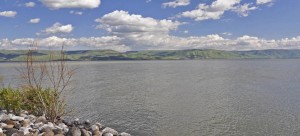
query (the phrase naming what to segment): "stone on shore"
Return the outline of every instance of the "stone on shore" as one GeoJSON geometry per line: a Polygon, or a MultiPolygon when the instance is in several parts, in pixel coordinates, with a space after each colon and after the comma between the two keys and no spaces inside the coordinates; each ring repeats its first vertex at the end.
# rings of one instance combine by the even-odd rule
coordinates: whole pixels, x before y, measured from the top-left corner
{"type": "Polygon", "coordinates": [[[110,133],[114,135],[112,136],[118,136],[118,132],[115,130],[111,128],[107,127],[102,130],[103,134],[110,133]]]}
{"type": "Polygon", "coordinates": [[[119,135],[116,130],[108,127],[102,129],[103,126],[99,123],[91,124],[89,120],[83,121],[85,122],[80,122],[78,118],[73,121],[66,121],[62,119],[58,122],[53,123],[46,119],[45,116],[37,116],[32,115],[27,112],[23,111],[21,112],[20,116],[13,115],[10,111],[9,114],[3,110],[0,114],[0,136],[132,136],[129,134],[124,132],[119,135]]]}
{"type": "Polygon", "coordinates": [[[131,136],[131,135],[125,132],[123,132],[119,134],[121,135],[119,136],[131,136]]]}
{"type": "Polygon", "coordinates": [[[115,136],[111,133],[104,133],[103,136],[115,136]]]}

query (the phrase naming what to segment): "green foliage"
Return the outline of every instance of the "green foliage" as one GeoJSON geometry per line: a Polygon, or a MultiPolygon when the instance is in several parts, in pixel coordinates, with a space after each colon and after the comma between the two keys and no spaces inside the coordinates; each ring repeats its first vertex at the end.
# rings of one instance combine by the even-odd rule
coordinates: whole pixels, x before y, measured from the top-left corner
{"type": "Polygon", "coordinates": [[[0,107],[4,108],[8,111],[12,111],[16,114],[20,113],[21,110],[25,110],[35,115],[41,115],[46,114],[46,117],[50,120],[54,120],[56,116],[65,114],[65,108],[66,104],[61,100],[59,99],[59,95],[57,91],[53,90],[49,89],[51,88],[45,89],[36,90],[34,89],[22,89],[24,90],[15,89],[8,87],[6,88],[1,88],[0,91],[0,107]]]}
{"type": "Polygon", "coordinates": [[[46,89],[38,89],[40,90],[32,89],[27,89],[23,91],[24,93],[25,100],[24,103],[24,110],[26,110],[36,115],[40,115],[45,114],[48,119],[51,120],[55,120],[55,118],[59,115],[64,115],[66,111],[65,110],[66,105],[63,100],[60,99],[58,91],[48,88],[46,89]]]}
{"type": "Polygon", "coordinates": [[[9,88],[4,88],[0,89],[0,106],[4,108],[8,111],[12,110],[16,114],[20,112],[24,103],[24,98],[22,92],[18,90],[7,87],[9,88]]]}

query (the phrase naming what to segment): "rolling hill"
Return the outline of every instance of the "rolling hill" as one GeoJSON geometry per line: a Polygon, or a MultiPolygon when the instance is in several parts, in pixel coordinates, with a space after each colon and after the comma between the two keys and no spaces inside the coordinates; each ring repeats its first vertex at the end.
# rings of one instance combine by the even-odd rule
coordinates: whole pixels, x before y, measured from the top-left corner
{"type": "MultiPolygon", "coordinates": [[[[191,49],[189,50],[171,50],[143,51],[139,51],[119,52],[111,50],[87,50],[69,51],[65,51],[66,56],[66,60],[73,61],[84,61],[117,60],[184,60],[207,59],[300,59],[300,50],[286,50],[278,49],[262,50],[240,51],[228,51],[208,49],[191,49]]],[[[7,62],[11,61],[15,62],[20,61],[25,61],[27,51],[23,50],[0,50],[0,62],[7,62]]],[[[49,55],[51,54],[55,56],[61,52],[59,51],[53,51],[40,50],[32,52],[37,60],[49,60],[49,55]]],[[[55,57],[51,59],[55,61],[55,57]]]]}

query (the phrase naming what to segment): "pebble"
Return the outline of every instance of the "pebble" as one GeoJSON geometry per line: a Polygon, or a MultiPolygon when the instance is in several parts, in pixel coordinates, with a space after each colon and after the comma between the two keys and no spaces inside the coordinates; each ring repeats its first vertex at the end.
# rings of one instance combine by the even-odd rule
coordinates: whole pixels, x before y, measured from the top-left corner
{"type": "Polygon", "coordinates": [[[121,135],[119,136],[131,136],[131,135],[125,132],[123,132],[119,134],[121,135]]]}
{"type": "Polygon", "coordinates": [[[130,134],[123,132],[118,135],[118,132],[114,129],[107,127],[101,131],[103,126],[99,123],[92,124],[89,120],[83,121],[85,122],[80,122],[78,118],[72,121],[67,122],[59,118],[60,122],[48,122],[44,116],[37,116],[32,115],[25,111],[21,112],[20,116],[17,116],[11,113],[7,114],[6,110],[5,111],[0,112],[0,136],[131,136],[130,134]]]}
{"type": "Polygon", "coordinates": [[[95,136],[101,136],[102,134],[102,132],[98,130],[97,131],[93,131],[92,135],[95,136]]]}
{"type": "Polygon", "coordinates": [[[114,135],[114,136],[118,136],[118,132],[115,130],[111,128],[107,127],[105,128],[101,131],[105,134],[106,133],[110,133],[114,135]]]}
{"type": "Polygon", "coordinates": [[[81,132],[79,128],[75,126],[71,127],[71,128],[67,134],[65,135],[70,136],[81,136],[81,132]]]}
{"type": "Polygon", "coordinates": [[[115,136],[111,133],[106,133],[104,134],[102,135],[104,136],[115,136]]]}
{"type": "Polygon", "coordinates": [[[81,131],[81,136],[90,136],[90,135],[86,129],[80,129],[81,131]]]}

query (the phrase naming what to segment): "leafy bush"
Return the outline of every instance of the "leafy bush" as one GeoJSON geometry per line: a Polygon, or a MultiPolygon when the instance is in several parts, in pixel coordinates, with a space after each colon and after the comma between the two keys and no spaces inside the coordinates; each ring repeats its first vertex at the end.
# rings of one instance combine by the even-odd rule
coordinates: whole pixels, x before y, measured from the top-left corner
{"type": "Polygon", "coordinates": [[[4,88],[0,89],[0,106],[4,108],[8,111],[12,111],[11,110],[16,114],[20,113],[21,110],[24,102],[24,98],[21,91],[17,90],[18,89],[13,89],[9,87],[8,88],[4,88]]]}
{"type": "MultiPolygon", "coordinates": [[[[65,96],[64,95],[66,90],[68,89],[71,82],[71,79],[74,74],[75,69],[70,69],[65,62],[65,55],[62,49],[59,55],[51,54],[50,53],[48,62],[46,58],[41,60],[35,56],[34,57],[35,50],[29,50],[27,54],[25,59],[26,63],[18,69],[22,82],[21,89],[3,88],[0,87],[0,107],[2,107],[9,111],[10,109],[15,113],[19,113],[22,109],[30,112],[36,115],[45,115],[48,120],[55,122],[57,117],[65,115],[70,112],[66,108],[66,104],[64,100],[65,96]]],[[[33,46],[37,46],[37,43],[33,43],[33,46]]],[[[0,84],[2,79],[0,76],[0,84]]]]}
{"type": "Polygon", "coordinates": [[[35,115],[41,115],[45,114],[45,115],[49,120],[54,121],[55,121],[56,117],[59,116],[66,114],[65,112],[66,112],[65,108],[66,104],[61,100],[59,98],[58,99],[59,95],[56,91],[51,90],[50,88],[46,89],[34,90],[36,89],[27,89],[19,90],[8,87],[9,88],[4,88],[0,89],[0,106],[8,111],[12,111],[16,114],[20,113],[21,110],[25,110],[35,115]]]}

